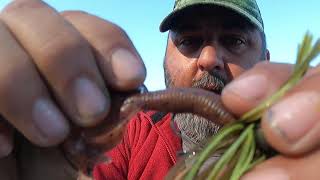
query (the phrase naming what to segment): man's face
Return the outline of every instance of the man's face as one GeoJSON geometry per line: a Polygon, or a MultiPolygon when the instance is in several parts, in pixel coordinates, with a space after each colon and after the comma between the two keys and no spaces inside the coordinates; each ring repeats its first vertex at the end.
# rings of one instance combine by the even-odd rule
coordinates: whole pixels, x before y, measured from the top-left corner
{"type": "MultiPolygon", "coordinates": [[[[250,24],[245,21],[242,17],[224,9],[201,8],[201,10],[194,8],[194,11],[188,10],[177,22],[178,25],[170,31],[164,66],[166,71],[166,78],[169,78],[167,85],[175,87],[183,87],[200,86],[195,84],[205,78],[209,79],[208,75],[219,79],[218,83],[227,83],[237,76],[263,59],[262,41],[260,32],[250,24]]],[[[209,90],[218,91],[221,85],[215,85],[213,84],[207,87],[202,87],[209,90]]]]}
{"type": "MultiPolygon", "coordinates": [[[[263,44],[260,32],[242,18],[232,12],[219,8],[203,8],[200,10],[199,9],[190,10],[183,15],[177,21],[177,26],[170,31],[164,64],[167,87],[194,87],[203,88],[220,94],[225,84],[229,82],[246,70],[252,67],[264,58],[263,44]]],[[[175,120],[181,131],[189,131],[185,133],[198,141],[211,135],[217,131],[218,127],[197,116],[186,114],[177,114],[175,120]]]]}

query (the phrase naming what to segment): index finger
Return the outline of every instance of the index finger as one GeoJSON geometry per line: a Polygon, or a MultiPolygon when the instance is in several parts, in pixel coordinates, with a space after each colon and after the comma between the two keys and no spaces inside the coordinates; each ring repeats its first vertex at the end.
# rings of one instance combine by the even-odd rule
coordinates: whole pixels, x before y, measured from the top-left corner
{"type": "Polygon", "coordinates": [[[84,12],[76,11],[68,11],[61,13],[90,43],[94,51],[97,62],[108,85],[117,90],[125,91],[135,89],[140,86],[144,82],[146,75],[146,70],[143,62],[140,56],[136,50],[133,44],[125,32],[118,26],[110,22],[84,12]]]}

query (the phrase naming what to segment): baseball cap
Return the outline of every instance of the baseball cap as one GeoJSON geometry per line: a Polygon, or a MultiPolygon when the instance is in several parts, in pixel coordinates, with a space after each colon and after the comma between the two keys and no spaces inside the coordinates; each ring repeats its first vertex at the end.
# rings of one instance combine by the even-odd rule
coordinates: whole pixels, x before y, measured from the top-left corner
{"type": "Polygon", "coordinates": [[[212,5],[220,7],[223,7],[233,11],[241,15],[251,22],[254,25],[261,31],[263,32],[264,30],[264,26],[260,11],[258,6],[255,0],[175,0],[175,3],[173,11],[166,17],[165,18],[160,25],[160,32],[164,32],[172,28],[176,16],[185,10],[192,7],[201,5],[205,5],[209,6],[212,5]]]}

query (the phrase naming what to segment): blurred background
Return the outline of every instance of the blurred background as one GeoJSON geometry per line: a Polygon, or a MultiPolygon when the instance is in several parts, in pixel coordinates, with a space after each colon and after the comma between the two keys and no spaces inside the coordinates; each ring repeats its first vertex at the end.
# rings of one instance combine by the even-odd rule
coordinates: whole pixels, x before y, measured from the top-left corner
{"type": "MultiPolygon", "coordinates": [[[[141,0],[137,1],[127,0],[44,0],[59,11],[68,10],[82,10],[98,16],[113,22],[122,27],[127,33],[133,42],[143,59],[147,68],[147,78],[145,83],[149,90],[165,89],[162,64],[165,50],[167,33],[159,33],[159,25],[162,20],[173,8],[174,0],[141,0]]],[[[277,1],[265,0],[256,0],[260,8],[264,21],[268,47],[271,53],[271,61],[275,62],[290,63],[294,63],[296,56],[297,48],[297,44],[301,41],[303,36],[308,29],[315,37],[320,38],[320,1],[316,0],[299,1],[295,0],[281,0],[277,1]]],[[[0,0],[0,10],[8,4],[11,0],[0,0]]],[[[318,64],[320,60],[319,56],[313,65],[318,64]]]]}

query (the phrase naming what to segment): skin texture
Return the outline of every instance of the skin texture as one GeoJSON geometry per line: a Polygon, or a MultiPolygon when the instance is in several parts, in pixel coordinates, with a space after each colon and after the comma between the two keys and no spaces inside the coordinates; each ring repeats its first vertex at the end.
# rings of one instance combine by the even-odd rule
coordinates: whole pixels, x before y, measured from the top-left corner
{"type": "MultiPolygon", "coordinates": [[[[1,143],[0,177],[9,177],[13,179],[20,175],[24,179],[64,179],[72,179],[72,176],[59,176],[65,173],[64,166],[70,166],[57,148],[51,148],[49,152],[37,146],[54,146],[64,141],[70,130],[70,121],[80,126],[94,126],[106,117],[109,112],[108,106],[111,102],[107,95],[110,88],[123,91],[135,89],[142,84],[145,77],[145,70],[141,59],[130,41],[122,30],[113,24],[82,12],[72,12],[61,15],[44,3],[37,0],[15,0],[0,13],[0,34],[1,42],[0,81],[0,113],[10,126],[1,126],[0,137],[1,143]],[[92,104],[96,107],[105,107],[90,110],[90,112],[83,111],[84,107],[80,107],[82,114],[76,109],[77,99],[74,95],[80,92],[75,93],[71,84],[82,84],[89,80],[95,85],[88,90],[100,89],[101,93],[106,97],[105,102],[100,106],[92,104]],[[55,112],[57,120],[52,121],[48,118],[42,118],[45,126],[35,125],[37,121],[31,113],[36,101],[40,98],[50,103],[51,112],[55,112]],[[13,154],[6,156],[14,148],[11,125],[32,142],[20,144],[20,155],[13,154]],[[123,49],[129,51],[132,55],[124,53],[123,49]],[[80,83],[75,79],[83,77],[87,80],[80,79],[80,83]],[[37,156],[30,157],[30,152],[37,156]],[[112,61],[113,57],[118,60],[112,61]]],[[[165,65],[172,78],[172,85],[179,87],[190,87],[193,81],[201,78],[204,72],[213,69],[230,82],[232,78],[237,76],[257,62],[260,57],[267,57],[257,52],[252,54],[246,51],[237,55],[227,51],[218,40],[225,31],[220,30],[213,24],[205,35],[208,40],[201,48],[190,56],[180,52],[174,43],[174,36],[170,33],[166,55],[165,65]],[[254,55],[256,62],[246,63],[254,55]]],[[[320,133],[318,120],[319,111],[315,112],[314,120],[302,121],[298,127],[303,127],[305,136],[289,142],[278,131],[284,126],[274,126],[266,115],[262,122],[262,127],[270,144],[285,154],[266,161],[245,177],[258,180],[270,176],[266,179],[276,179],[290,177],[290,179],[318,179],[318,167],[320,160],[317,141],[320,133]],[[296,154],[295,158],[286,154],[296,154]],[[311,127],[309,121],[315,123],[311,127]]],[[[261,63],[227,86],[222,93],[222,101],[228,109],[238,115],[252,108],[269,94],[274,92],[279,86],[280,82],[290,75],[290,65],[261,63]],[[261,88],[261,82],[246,78],[262,74],[267,88],[261,88]],[[242,83],[236,83],[243,79],[242,83]]],[[[295,116],[305,120],[311,109],[304,110],[300,99],[296,99],[292,102],[284,101],[298,93],[306,93],[312,91],[318,91],[319,73],[319,67],[315,69],[310,77],[303,80],[292,93],[287,95],[282,101],[286,109],[274,106],[273,112],[280,108],[282,112],[295,114],[289,118],[296,123],[295,116]],[[291,112],[293,105],[297,105],[302,111],[291,112]]],[[[88,93],[89,98],[82,98],[86,101],[80,104],[90,104],[91,100],[100,96],[88,93]]],[[[280,130],[286,132],[286,136],[299,137],[296,130],[280,130]]],[[[188,19],[191,23],[194,19],[188,19]]]]}

